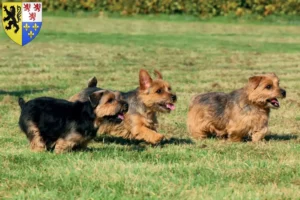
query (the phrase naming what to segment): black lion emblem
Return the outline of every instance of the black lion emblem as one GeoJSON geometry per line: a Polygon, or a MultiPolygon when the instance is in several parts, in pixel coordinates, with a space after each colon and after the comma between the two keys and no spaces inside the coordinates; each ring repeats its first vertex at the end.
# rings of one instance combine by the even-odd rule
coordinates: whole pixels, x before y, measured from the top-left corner
{"type": "Polygon", "coordinates": [[[21,7],[19,6],[17,6],[17,19],[16,18],[15,13],[16,15],[16,10],[14,6],[10,6],[10,12],[9,9],[8,11],[6,6],[4,6],[4,11],[5,11],[7,15],[8,16],[3,19],[4,23],[5,21],[9,21],[8,24],[9,25],[5,27],[6,30],[10,30],[12,28],[12,24],[15,28],[15,31],[13,32],[17,33],[19,29],[19,27],[17,23],[20,21],[21,17],[21,7]],[[18,19],[18,22],[17,20],[18,19]]]}

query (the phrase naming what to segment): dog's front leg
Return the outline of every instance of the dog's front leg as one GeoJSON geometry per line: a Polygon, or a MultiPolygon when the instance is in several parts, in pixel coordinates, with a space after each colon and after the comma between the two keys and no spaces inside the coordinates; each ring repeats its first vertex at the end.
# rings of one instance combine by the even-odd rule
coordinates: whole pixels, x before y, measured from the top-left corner
{"type": "Polygon", "coordinates": [[[70,152],[75,145],[75,143],[67,140],[65,139],[64,139],[61,138],[57,140],[56,143],[54,151],[57,155],[58,154],[63,153],[70,152]]]}
{"type": "Polygon", "coordinates": [[[261,129],[262,130],[256,131],[252,134],[252,142],[257,142],[263,140],[268,131],[268,128],[266,127],[265,127],[261,129]]]}
{"type": "Polygon", "coordinates": [[[141,126],[133,128],[132,133],[133,138],[139,140],[143,140],[149,143],[153,144],[157,144],[165,137],[162,134],[158,133],[155,131],[150,129],[145,126],[141,126]]]}

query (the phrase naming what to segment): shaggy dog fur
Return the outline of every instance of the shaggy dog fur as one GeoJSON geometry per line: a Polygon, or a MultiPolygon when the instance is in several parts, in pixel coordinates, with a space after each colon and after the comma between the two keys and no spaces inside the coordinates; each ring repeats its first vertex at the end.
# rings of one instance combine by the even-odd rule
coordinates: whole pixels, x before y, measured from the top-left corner
{"type": "MultiPolygon", "coordinates": [[[[163,80],[163,78],[160,72],[156,71],[155,72],[157,79],[153,80],[147,71],[142,69],[139,73],[139,86],[137,89],[127,92],[122,92],[114,91],[114,93],[129,104],[129,110],[127,114],[125,114],[124,122],[117,124],[111,122],[103,124],[99,129],[98,133],[101,134],[107,133],[116,136],[144,141],[153,144],[159,143],[164,137],[163,135],[157,132],[158,123],[157,118],[157,113],[168,113],[175,109],[175,103],[178,97],[171,91],[171,87],[169,83],[163,80]]],[[[71,97],[69,101],[86,101],[87,97],[90,93],[102,89],[96,87],[97,83],[97,79],[94,77],[88,81],[88,87],[79,93],[71,97]]]]}
{"type": "Polygon", "coordinates": [[[21,97],[19,100],[19,104],[21,108],[21,115],[19,121],[20,128],[26,135],[30,143],[30,146],[33,151],[43,151],[55,147],[55,152],[58,153],[66,152],[78,147],[81,148],[85,148],[89,142],[94,138],[99,127],[103,121],[112,120],[120,123],[124,117],[122,116],[128,109],[128,104],[123,101],[117,100],[114,93],[102,90],[92,93],[88,98],[89,100],[85,102],[77,102],[73,103],[65,100],[46,97],[42,97],[31,100],[26,103],[21,97]]]}
{"type": "Polygon", "coordinates": [[[278,109],[280,105],[277,98],[286,98],[286,91],[279,87],[279,78],[274,74],[266,74],[264,75],[259,75],[249,78],[248,84],[243,88],[232,92],[228,94],[224,93],[213,93],[199,94],[193,98],[189,107],[187,126],[190,133],[195,139],[203,139],[210,135],[214,135],[227,138],[231,141],[240,141],[246,137],[251,137],[254,142],[262,140],[268,131],[268,122],[270,110],[272,108],[278,109]]]}

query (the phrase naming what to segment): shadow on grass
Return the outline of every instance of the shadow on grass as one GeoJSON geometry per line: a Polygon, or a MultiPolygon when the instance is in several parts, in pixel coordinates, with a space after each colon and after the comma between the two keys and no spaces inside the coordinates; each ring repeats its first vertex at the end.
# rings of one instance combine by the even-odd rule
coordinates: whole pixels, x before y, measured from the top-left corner
{"type": "MultiPolygon", "coordinates": [[[[115,147],[111,148],[102,148],[90,147],[86,149],[78,149],[73,151],[78,152],[104,152],[102,151],[110,152],[115,151],[115,147]]],[[[141,152],[147,149],[147,147],[145,144],[144,146],[140,145],[133,145],[127,148],[117,148],[121,151],[126,151],[130,152],[131,151],[141,152]]]]}
{"type": "Polygon", "coordinates": [[[93,140],[96,142],[105,144],[112,143],[122,145],[138,145],[144,142],[141,141],[132,139],[127,139],[119,137],[110,136],[104,135],[102,135],[97,137],[93,140]]]}
{"type": "Polygon", "coordinates": [[[294,140],[298,138],[299,136],[295,134],[280,134],[282,135],[278,134],[268,134],[270,135],[266,135],[265,138],[266,141],[273,141],[271,140],[279,141],[283,141],[294,140]]]}
{"type": "MultiPolygon", "coordinates": [[[[74,147],[71,152],[109,152],[114,151],[117,149],[121,151],[136,151],[140,152],[145,151],[148,145],[145,144],[145,142],[143,146],[142,143],[140,145],[136,145],[126,146],[117,147],[117,148],[114,146],[96,147],[87,147],[83,148],[79,147],[74,147]]],[[[48,148],[47,147],[47,151],[52,152],[50,153],[55,153],[55,146],[53,146],[48,148]]]]}
{"type": "MultiPolygon", "coordinates": [[[[295,140],[299,138],[299,135],[293,134],[269,134],[265,136],[264,140],[267,141],[282,141],[295,140]]],[[[217,137],[214,135],[210,135],[209,134],[208,139],[225,140],[223,141],[228,140],[228,137],[217,137]]],[[[244,143],[251,142],[252,142],[252,138],[249,136],[245,137],[244,137],[241,142],[246,142],[244,143]]]]}
{"type": "Polygon", "coordinates": [[[143,141],[136,140],[132,139],[127,139],[119,137],[107,136],[100,136],[93,140],[96,142],[108,143],[112,143],[121,145],[125,145],[144,146],[162,146],[171,144],[175,145],[188,144],[194,144],[194,143],[190,138],[184,139],[172,137],[167,139],[165,139],[160,143],[161,144],[155,145],[148,144],[143,141]]]}
{"type": "Polygon", "coordinates": [[[42,92],[50,90],[48,89],[36,89],[31,90],[27,90],[13,91],[8,91],[0,90],[0,95],[10,95],[12,96],[21,97],[27,94],[39,93],[42,92]]]}
{"type": "Polygon", "coordinates": [[[165,145],[171,144],[174,145],[191,144],[194,144],[193,140],[189,138],[178,138],[172,137],[168,139],[162,141],[161,144],[162,146],[165,145]]]}

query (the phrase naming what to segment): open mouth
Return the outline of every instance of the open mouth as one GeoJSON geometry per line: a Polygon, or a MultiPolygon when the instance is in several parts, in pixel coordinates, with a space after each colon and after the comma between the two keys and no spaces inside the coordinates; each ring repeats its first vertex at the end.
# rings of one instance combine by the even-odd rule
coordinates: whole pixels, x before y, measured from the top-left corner
{"type": "Polygon", "coordinates": [[[124,115],[125,114],[121,113],[119,115],[118,113],[118,118],[122,120],[124,120],[124,115]]]}
{"type": "Polygon", "coordinates": [[[104,119],[111,122],[119,123],[123,121],[124,119],[124,113],[119,113],[115,115],[105,116],[104,119]]]}
{"type": "Polygon", "coordinates": [[[170,110],[175,110],[175,105],[171,103],[161,103],[163,104],[159,104],[159,106],[167,110],[172,111],[170,110]]]}
{"type": "Polygon", "coordinates": [[[277,98],[274,98],[266,100],[275,107],[278,108],[280,107],[280,104],[277,98]]]}

